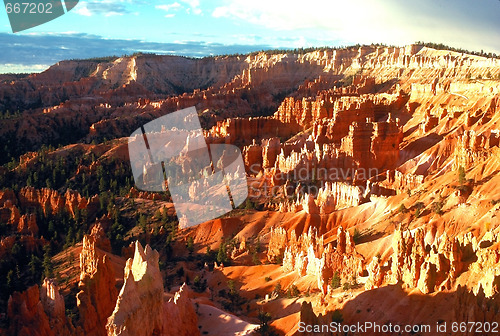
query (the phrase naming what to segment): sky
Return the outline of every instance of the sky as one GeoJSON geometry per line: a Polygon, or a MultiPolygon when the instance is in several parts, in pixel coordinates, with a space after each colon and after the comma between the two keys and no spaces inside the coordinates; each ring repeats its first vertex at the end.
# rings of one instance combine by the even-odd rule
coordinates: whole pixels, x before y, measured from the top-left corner
{"type": "Polygon", "coordinates": [[[76,7],[62,16],[45,24],[13,34],[5,8],[0,8],[0,73],[38,72],[61,60],[115,55],[119,56],[141,51],[163,54],[174,54],[197,57],[236,53],[245,53],[263,49],[345,45],[379,43],[402,46],[419,41],[442,43],[455,47],[500,54],[500,0],[300,0],[108,0],[80,0],[76,7]]]}

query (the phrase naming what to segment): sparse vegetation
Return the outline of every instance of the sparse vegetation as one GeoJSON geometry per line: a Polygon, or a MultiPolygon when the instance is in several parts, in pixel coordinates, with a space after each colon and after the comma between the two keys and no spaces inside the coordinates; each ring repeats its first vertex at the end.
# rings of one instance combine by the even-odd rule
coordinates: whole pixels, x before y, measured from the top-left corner
{"type": "Polygon", "coordinates": [[[443,210],[442,209],[444,205],[443,199],[438,201],[434,201],[431,206],[432,210],[435,214],[441,215],[443,214],[443,210]]]}
{"type": "Polygon", "coordinates": [[[422,212],[422,211],[425,207],[425,204],[422,202],[418,202],[414,205],[415,211],[415,218],[419,218],[421,216],[422,212]]]}
{"type": "Polygon", "coordinates": [[[353,240],[355,244],[358,244],[360,242],[361,238],[361,232],[356,228],[355,227],[353,234],[353,240]]]}
{"type": "Polygon", "coordinates": [[[51,252],[51,248],[50,244],[44,246],[44,252],[43,265],[42,263],[43,269],[43,276],[46,278],[53,278],[54,274],[53,270],[53,266],[51,258],[52,257],[51,252]]]}
{"type": "Polygon", "coordinates": [[[463,186],[466,181],[466,175],[465,170],[463,166],[460,166],[459,168],[458,179],[460,186],[463,186]]]}
{"type": "Polygon", "coordinates": [[[497,200],[494,199],[490,201],[490,204],[493,206],[499,203],[500,203],[500,199],[495,199],[497,200]]]}
{"type": "Polygon", "coordinates": [[[194,240],[192,236],[190,236],[189,238],[188,236],[186,243],[186,247],[189,252],[189,253],[193,253],[194,249],[194,240]]]}
{"type": "Polygon", "coordinates": [[[399,206],[398,211],[398,213],[402,214],[406,214],[408,211],[408,210],[403,203],[399,206]]]}
{"type": "MultiPolygon", "coordinates": [[[[83,61],[99,63],[106,63],[113,62],[119,58],[119,56],[116,56],[112,55],[114,56],[100,57],[94,57],[90,58],[80,59],[74,58],[76,59],[71,59],[71,61],[83,61]]],[[[143,53],[135,53],[131,55],[134,56],[138,55],[143,53]]],[[[127,56],[128,55],[123,55],[123,57],[127,56]]]]}
{"type": "Polygon", "coordinates": [[[350,283],[349,282],[345,282],[344,284],[343,282],[342,288],[344,291],[348,291],[351,287],[350,283]]]}
{"type": "Polygon", "coordinates": [[[21,113],[18,109],[17,111],[12,113],[8,110],[4,110],[6,111],[0,111],[0,120],[15,119],[21,117],[21,113]]]}
{"type": "Polygon", "coordinates": [[[220,296],[225,299],[222,303],[223,307],[228,310],[234,312],[242,308],[240,307],[247,302],[239,293],[236,287],[235,281],[231,279],[227,281],[227,286],[229,290],[228,292],[223,290],[219,292],[220,296]]]}
{"type": "Polygon", "coordinates": [[[341,279],[338,271],[336,271],[333,276],[331,280],[331,287],[334,289],[339,288],[341,285],[341,279]]]}
{"type": "Polygon", "coordinates": [[[278,297],[282,295],[283,294],[283,290],[282,287],[281,282],[278,281],[275,285],[275,286],[271,294],[274,296],[275,295],[279,296],[278,297]]]}
{"type": "Polygon", "coordinates": [[[448,45],[446,45],[442,43],[438,43],[426,42],[419,41],[414,44],[420,45],[438,50],[446,50],[467,54],[479,56],[491,58],[499,58],[500,56],[495,53],[490,53],[492,52],[487,53],[483,50],[479,51],[470,51],[466,49],[452,47],[448,45]]]}
{"type": "Polygon", "coordinates": [[[251,198],[247,198],[245,205],[245,209],[248,210],[255,210],[255,206],[254,202],[249,199],[251,198]]]}
{"type": "Polygon", "coordinates": [[[300,295],[300,292],[298,288],[295,284],[293,284],[287,289],[287,293],[286,294],[288,298],[292,298],[297,297],[300,295]]]}
{"type": "Polygon", "coordinates": [[[200,293],[204,292],[206,290],[207,286],[207,279],[203,279],[203,281],[199,275],[197,275],[193,280],[193,286],[194,290],[200,293]]]}
{"type": "Polygon", "coordinates": [[[357,276],[354,273],[351,278],[351,288],[354,288],[358,286],[357,276]]]}
{"type": "Polygon", "coordinates": [[[230,260],[229,259],[227,252],[227,244],[225,240],[222,240],[217,253],[217,261],[219,264],[221,263],[225,265],[228,265],[230,260]]]}
{"type": "Polygon", "coordinates": [[[262,252],[261,242],[260,241],[260,237],[257,237],[257,241],[255,249],[256,252],[258,253],[262,252]]]}
{"type": "MultiPolygon", "coordinates": [[[[191,88],[190,79],[167,84],[168,95],[158,89],[157,92],[152,83],[158,79],[154,78],[144,84],[137,82],[123,86],[119,83],[112,85],[117,89],[92,98],[92,92],[88,92],[86,85],[90,83],[78,81],[77,90],[68,84],[59,92],[57,87],[49,85],[45,89],[52,92],[48,100],[41,94],[27,95],[25,101],[34,100],[33,105],[20,106],[20,111],[13,107],[19,104],[8,96],[10,89],[5,92],[0,118],[4,125],[0,145],[0,187],[12,189],[16,193],[15,204],[20,213],[9,214],[8,206],[1,205],[0,236],[4,252],[0,261],[0,330],[8,330],[3,322],[8,299],[13,291],[25,291],[31,285],[39,284],[45,277],[54,277],[65,297],[67,317],[79,329],[81,321],[75,297],[78,290],[78,270],[73,270],[79,259],[76,246],[96,222],[100,223],[110,241],[112,254],[130,257],[130,243],[136,239],[160,252],[159,265],[166,290],[174,292],[177,286],[185,282],[205,298],[210,298],[219,308],[230,311],[243,319],[248,318],[253,324],[258,316],[260,324],[258,331],[261,335],[276,335],[270,326],[272,320],[271,313],[260,311],[257,316],[257,308],[262,302],[254,302],[260,299],[263,291],[279,297],[278,301],[264,307],[279,306],[284,297],[291,299],[311,295],[311,301],[315,303],[320,295],[315,284],[297,280],[293,274],[282,278],[283,268],[274,266],[251,267],[267,262],[266,243],[270,242],[268,233],[271,226],[280,226],[287,229],[287,247],[296,255],[297,249],[289,243],[292,239],[290,230],[297,232],[315,226],[302,220],[302,214],[275,214],[278,202],[286,201],[285,196],[293,194],[293,202],[298,200],[305,192],[311,192],[324,182],[318,174],[320,163],[311,164],[306,156],[297,167],[282,175],[287,175],[282,181],[289,179],[290,192],[283,187],[276,193],[263,194],[262,197],[245,200],[231,215],[199,226],[200,228],[179,229],[169,193],[145,192],[134,187],[134,180],[127,155],[127,137],[137,127],[167,112],[175,106],[213,96],[219,103],[224,92],[215,72],[220,72],[219,64],[212,73],[207,66],[207,73],[211,72],[210,78],[203,82],[206,87],[212,87],[206,95],[203,88],[191,88]],[[77,206],[68,206],[74,200],[59,199],[57,195],[40,203],[47,204],[41,207],[38,203],[26,201],[18,191],[27,186],[41,190],[42,188],[53,188],[60,196],[72,189],[87,199],[81,201],[77,196],[77,206]],[[37,232],[33,233],[10,218],[34,214],[37,232]],[[312,182],[297,183],[290,176],[304,166],[312,173],[312,182]],[[231,261],[234,249],[240,246],[237,237],[245,236],[248,240],[243,254],[231,261]],[[226,235],[219,243],[212,236],[205,239],[202,235],[217,232],[215,236],[226,235]],[[241,286],[254,278],[262,286],[256,290],[255,286],[241,286]],[[73,91],[85,91],[85,96],[75,100],[70,96],[73,91]],[[29,132],[40,125],[39,134],[20,136],[19,132],[29,132]],[[229,266],[234,263],[239,267],[214,269],[215,262],[229,266]],[[136,94],[121,101],[121,96],[132,92],[136,88],[141,89],[136,94]],[[175,93],[187,93],[175,105],[175,93]],[[216,289],[207,292],[207,278],[216,289]],[[62,204],[59,209],[52,209],[53,203],[62,204]],[[96,201],[83,209],[91,198],[96,201]],[[78,110],[76,116],[66,110],[78,110]],[[303,292],[291,281],[297,281],[303,292]],[[25,139],[37,139],[34,144],[25,139]],[[242,267],[249,267],[239,274],[242,267]],[[38,119],[38,115],[43,115],[45,119],[38,119]],[[272,209],[266,213],[259,211],[272,209]]],[[[429,107],[435,116],[447,107],[444,98],[442,106],[429,106],[430,100],[412,101],[407,104],[408,93],[398,92],[397,87],[410,88],[403,82],[407,75],[417,84],[420,71],[388,71],[381,80],[378,72],[369,70],[364,73],[377,78],[368,78],[365,87],[342,89],[339,85],[351,85],[356,76],[364,71],[355,72],[356,66],[348,67],[348,71],[317,77],[325,65],[313,64],[308,69],[312,71],[296,72],[299,74],[289,81],[280,79],[260,87],[260,80],[252,80],[252,85],[238,86],[247,80],[237,74],[239,66],[230,68],[224,78],[236,78],[225,87],[231,90],[229,98],[234,99],[228,106],[197,112],[205,130],[228,117],[239,117],[271,115],[284,98],[294,96],[297,103],[289,108],[297,108],[300,99],[322,113],[314,113],[313,121],[308,117],[298,121],[301,125],[288,125],[285,133],[275,117],[268,128],[269,119],[261,122],[263,131],[259,135],[257,141],[276,136],[285,147],[283,152],[303,150],[293,144],[307,142],[303,152],[305,155],[315,149],[317,155],[322,143],[334,144],[328,150],[332,152],[343,139],[351,122],[340,125],[345,129],[335,134],[337,129],[316,129],[316,114],[331,115],[336,107],[333,105],[342,94],[339,91],[348,92],[351,107],[357,107],[358,96],[370,91],[373,79],[376,81],[374,92],[370,92],[370,103],[377,113],[374,121],[381,127],[388,116],[382,116],[383,112],[395,111],[391,119],[402,117],[402,126],[410,117],[420,118],[429,107]],[[315,132],[326,140],[320,142],[320,147],[305,139],[311,139],[315,132]],[[316,96],[321,98],[321,104],[313,103],[316,96]],[[411,116],[407,113],[405,105],[410,107],[409,112],[417,111],[411,116]],[[294,128],[297,126],[300,132],[296,134],[294,128]],[[385,106],[377,105],[381,100],[385,106]],[[262,107],[256,101],[264,102],[262,107]]],[[[349,228],[349,233],[356,244],[363,242],[370,246],[359,246],[370,255],[378,251],[384,252],[383,272],[391,267],[390,245],[381,242],[397,227],[410,229],[418,226],[412,220],[431,213],[442,215],[446,199],[433,197],[442,189],[441,195],[449,195],[450,188],[442,185],[442,179],[427,175],[421,185],[403,190],[403,195],[392,197],[392,188],[399,188],[398,182],[391,186],[393,169],[370,179],[379,190],[374,189],[370,199],[373,203],[379,202],[392,205],[395,209],[377,211],[371,216],[373,205],[344,208],[344,205],[337,202],[335,209],[343,209],[327,217],[322,214],[329,213],[328,205],[321,198],[316,198],[323,219],[328,218],[326,231],[324,225],[315,234],[325,234],[322,247],[317,240],[313,241],[314,253],[319,254],[329,243],[333,251],[336,223],[344,222],[349,228]],[[405,191],[412,203],[420,198],[427,203],[417,202],[412,207],[408,199],[398,207],[394,200],[404,196],[405,191]],[[424,184],[431,190],[423,190],[424,184]],[[387,203],[381,199],[387,197],[387,203]]],[[[340,292],[360,289],[358,275],[348,276],[350,261],[358,262],[357,256],[340,256],[345,262],[342,268],[328,261],[325,274],[331,275],[330,286],[335,289],[335,296],[349,297],[350,294],[340,292]]],[[[486,174],[474,171],[477,182],[466,179],[466,169],[458,167],[458,187],[456,179],[452,186],[462,191],[469,190],[476,185],[490,183],[486,174]]],[[[411,144],[411,157],[417,157],[417,152],[412,151],[428,147],[419,145],[419,120],[411,122],[416,131],[406,129],[402,145],[411,144]]],[[[450,209],[450,225],[447,220],[444,224],[447,233],[451,224],[453,233],[465,227],[456,212],[452,199],[448,202],[446,210],[450,209]]],[[[487,79],[500,78],[496,69],[481,69],[471,66],[466,75],[470,80],[480,73],[487,79]]],[[[78,78],[97,66],[96,62],[110,62],[116,58],[96,58],[82,65],[72,75],[78,78]]],[[[301,48],[295,50],[270,50],[264,52],[268,55],[288,52],[302,55],[312,51],[327,51],[341,48],[301,48]]],[[[358,188],[364,180],[358,170],[343,179],[353,185],[348,187],[358,188]]],[[[377,165],[383,155],[379,157],[377,151],[386,148],[386,143],[374,142],[370,148],[377,157],[377,165]]],[[[254,183],[268,183],[272,170],[266,170],[259,178],[251,177],[254,183]]],[[[355,161],[347,151],[342,150],[342,163],[347,166],[355,161]]],[[[344,322],[341,310],[332,311],[332,322],[344,322]]],[[[309,248],[312,240],[298,240],[300,253],[309,248]]],[[[102,91],[112,84],[99,85],[99,78],[93,78],[90,84],[102,91]]],[[[424,139],[423,144],[439,141],[444,135],[430,135],[430,140],[424,139]]],[[[466,229],[475,234],[483,230],[472,222],[466,229]]],[[[135,54],[136,57],[143,57],[138,67],[151,60],[147,54],[135,54]]],[[[286,61],[292,71],[299,62],[293,56],[291,62],[286,61]]],[[[24,91],[38,85],[36,80],[23,87],[24,91]]],[[[273,262],[282,264],[283,254],[275,256],[273,262]]],[[[380,128],[378,133],[385,139],[386,128],[380,128]]],[[[284,116],[295,124],[295,115],[284,116]]],[[[486,231],[491,229],[491,223],[483,224],[486,231]]],[[[459,102],[459,97],[451,97],[449,101],[459,102]]],[[[491,199],[491,205],[497,204],[500,199],[491,199]]],[[[439,50],[443,45],[427,45],[439,50]]],[[[361,45],[348,47],[351,51],[361,47],[361,45]]],[[[417,173],[407,167],[401,171],[417,173]]],[[[269,251],[278,250],[269,243],[269,251]]],[[[281,155],[277,166],[283,166],[281,155]]],[[[380,253],[376,253],[380,264],[382,264],[380,253]]],[[[452,107],[450,114],[459,112],[452,107]]],[[[249,143],[238,143],[241,148],[249,143]]],[[[494,169],[483,169],[490,174],[494,169]]],[[[384,51],[384,58],[391,57],[384,51]]],[[[468,97],[472,106],[473,96],[468,97]]],[[[444,160],[436,160],[439,166],[444,160]]],[[[237,61],[246,64],[243,58],[237,61]]],[[[274,70],[269,69],[269,74],[274,74],[274,70]]],[[[466,70],[459,72],[462,77],[466,70]]],[[[487,197],[496,196],[488,193],[487,197]]],[[[487,187],[480,188],[486,192],[487,187]]]]}
{"type": "Polygon", "coordinates": [[[257,328],[257,332],[259,335],[268,336],[278,336],[277,332],[269,325],[269,323],[272,319],[272,317],[270,313],[269,312],[265,312],[261,310],[258,314],[259,323],[260,325],[258,329],[257,328]]]}
{"type": "Polygon", "coordinates": [[[252,253],[252,261],[254,265],[260,265],[261,263],[259,259],[259,258],[258,254],[256,250],[255,249],[252,253]]]}
{"type": "Polygon", "coordinates": [[[210,265],[214,263],[213,262],[217,261],[217,251],[213,251],[210,247],[211,246],[207,246],[205,255],[202,260],[203,260],[210,265]]]}
{"type": "Polygon", "coordinates": [[[282,253],[278,255],[275,255],[272,259],[272,263],[275,264],[282,264],[283,262],[283,253],[282,253]]]}

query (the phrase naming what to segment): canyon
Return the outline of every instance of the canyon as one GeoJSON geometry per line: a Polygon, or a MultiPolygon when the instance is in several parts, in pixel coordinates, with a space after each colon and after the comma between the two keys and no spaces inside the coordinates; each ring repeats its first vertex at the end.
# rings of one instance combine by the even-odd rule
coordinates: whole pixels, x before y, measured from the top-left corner
{"type": "Polygon", "coordinates": [[[138,55],[98,60],[62,61],[43,72],[0,82],[0,111],[20,111],[0,120],[1,157],[0,178],[0,291],[0,335],[253,335],[271,330],[278,335],[299,335],[299,322],[314,324],[340,321],[348,325],[363,321],[398,324],[439,324],[457,322],[499,323],[500,267],[500,232],[498,214],[500,203],[500,59],[416,45],[389,47],[375,45],[290,52],[273,51],[195,59],[174,56],[138,55]],[[241,150],[248,184],[248,200],[228,214],[193,227],[184,227],[177,217],[170,192],[146,192],[135,186],[129,163],[128,135],[149,121],[190,106],[196,107],[207,144],[233,144],[241,150]]]}

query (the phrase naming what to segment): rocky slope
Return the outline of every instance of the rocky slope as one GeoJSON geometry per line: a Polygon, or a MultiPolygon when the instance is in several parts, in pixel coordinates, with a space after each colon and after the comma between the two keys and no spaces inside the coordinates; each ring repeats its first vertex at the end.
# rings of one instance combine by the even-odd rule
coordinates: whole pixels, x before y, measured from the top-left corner
{"type": "Polygon", "coordinates": [[[158,263],[159,254],[148,245],[144,248],[136,241],[134,258],[128,260],[125,269],[124,283],[117,300],[116,305],[106,325],[107,335],[200,335],[197,326],[197,316],[192,302],[188,297],[187,289],[184,284],[176,294],[174,298],[167,301],[164,297],[164,289],[158,263]]]}
{"type": "Polygon", "coordinates": [[[0,168],[0,253],[5,271],[0,277],[5,303],[0,313],[0,333],[35,335],[70,334],[101,335],[144,335],[249,334],[260,325],[286,335],[297,335],[299,322],[315,323],[372,321],[381,324],[439,324],[472,321],[494,323],[498,317],[500,282],[499,176],[500,164],[500,60],[416,45],[398,48],[374,46],[339,49],[323,49],[305,53],[267,53],[199,59],[146,55],[96,61],[63,61],[40,74],[2,80],[0,84],[0,110],[22,111],[1,119],[2,161],[11,163],[0,168]],[[128,161],[127,136],[139,126],[164,114],[191,106],[196,106],[208,144],[234,144],[242,150],[250,196],[245,205],[229,214],[192,228],[179,229],[170,194],[144,192],[134,188],[128,161]],[[40,275],[49,275],[51,265],[57,272],[40,284],[40,275]]]}

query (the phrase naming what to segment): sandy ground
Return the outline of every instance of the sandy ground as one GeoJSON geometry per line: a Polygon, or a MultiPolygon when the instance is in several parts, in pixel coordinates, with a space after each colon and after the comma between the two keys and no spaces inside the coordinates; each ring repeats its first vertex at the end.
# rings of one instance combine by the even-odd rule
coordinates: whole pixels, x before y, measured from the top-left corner
{"type": "Polygon", "coordinates": [[[246,322],[236,316],[209,305],[203,304],[199,304],[198,309],[198,322],[200,327],[201,325],[200,331],[202,335],[213,336],[238,336],[251,335],[254,330],[259,327],[259,325],[246,322]]]}

